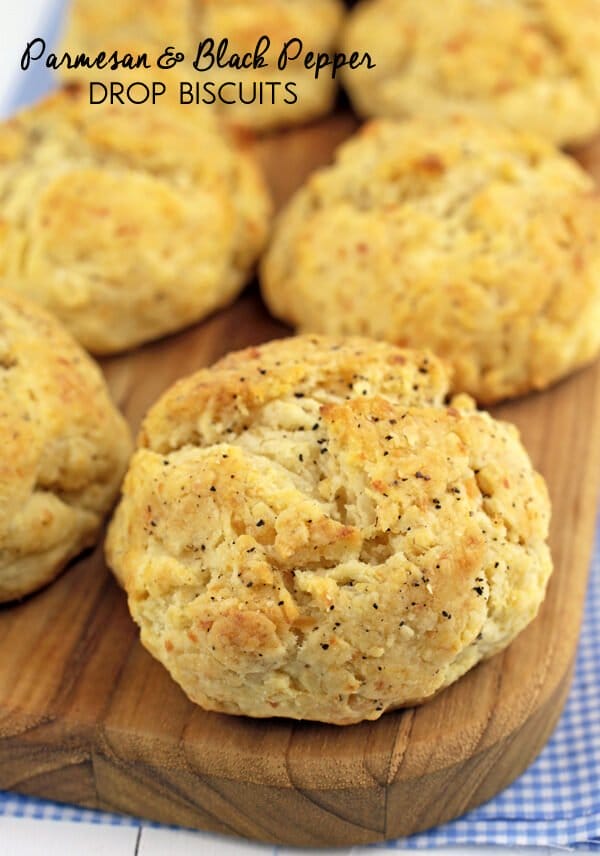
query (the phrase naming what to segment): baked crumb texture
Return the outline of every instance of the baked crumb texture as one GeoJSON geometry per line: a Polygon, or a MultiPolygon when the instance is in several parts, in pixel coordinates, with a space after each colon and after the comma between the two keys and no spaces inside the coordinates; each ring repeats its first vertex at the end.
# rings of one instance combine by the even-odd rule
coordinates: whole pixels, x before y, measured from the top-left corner
{"type": "Polygon", "coordinates": [[[125,422],[112,403],[99,369],[52,317],[8,291],[0,291],[0,556],[0,602],[22,597],[51,581],[75,555],[96,542],[104,517],[114,503],[131,451],[131,438],[125,422]]]}
{"type": "Polygon", "coordinates": [[[90,105],[86,90],[68,89],[51,96],[0,126],[0,192],[4,201],[0,223],[0,282],[52,310],[87,349],[100,355],[124,350],[187,326],[232,301],[250,277],[267,237],[271,206],[263,179],[253,161],[206,113],[201,124],[189,113],[160,104],[137,107],[90,105]]]}
{"type": "Polygon", "coordinates": [[[342,39],[343,46],[370,47],[377,69],[348,71],[343,80],[358,112],[364,116],[382,116],[404,118],[408,116],[442,116],[460,111],[503,122],[515,128],[537,132],[558,144],[575,143],[591,137],[600,126],[600,0],[444,0],[443,4],[418,0],[363,0],[350,13],[342,39]]]}
{"type": "Polygon", "coordinates": [[[107,558],[126,591],[144,645],[170,672],[192,700],[209,710],[260,717],[281,716],[344,724],[379,718],[384,711],[429,699],[480,661],[503,649],[536,616],[552,566],[547,544],[549,503],[544,481],[534,470],[514,427],[475,410],[467,395],[445,404],[448,385],[444,367],[433,355],[360,339],[298,337],[235,353],[173,386],[147,415],[108,537],[107,558]]]}
{"type": "MultiPolygon", "coordinates": [[[[100,3],[96,0],[72,0],[61,48],[75,55],[83,51],[95,56],[101,50],[116,50],[137,54],[148,52],[152,65],[169,44],[186,54],[186,62],[167,72],[155,68],[145,72],[147,76],[163,79],[170,89],[178,90],[179,80],[203,83],[205,79],[218,86],[229,81],[237,82],[238,90],[228,88],[224,96],[235,104],[217,104],[217,109],[229,123],[262,131],[302,123],[326,114],[333,108],[338,84],[325,72],[315,81],[314,70],[306,69],[298,62],[292,62],[284,72],[277,69],[277,62],[284,43],[291,38],[301,38],[305,51],[334,53],[345,13],[343,0],[121,0],[117,3],[100,3]],[[199,42],[208,38],[214,39],[216,47],[223,38],[229,39],[227,55],[253,53],[260,38],[267,33],[272,45],[265,57],[269,67],[241,70],[215,67],[200,74],[190,66],[196,56],[199,42]],[[284,89],[287,83],[294,83],[298,101],[293,104],[285,103],[284,89]],[[269,83],[278,83],[274,104],[269,83]],[[243,87],[245,104],[239,100],[239,84],[243,87]]],[[[73,69],[64,71],[64,81],[98,79],[143,79],[144,71],[94,72],[73,69]]],[[[198,107],[185,105],[184,109],[198,116],[198,107]]]]}
{"type": "Polygon", "coordinates": [[[288,205],[279,220],[262,266],[263,294],[272,312],[304,332],[367,335],[409,347],[429,347],[453,367],[453,390],[465,391],[484,404],[540,389],[593,360],[600,350],[600,203],[593,181],[574,160],[540,138],[464,117],[445,120],[372,121],[338,150],[334,165],[314,174],[288,205]]]}

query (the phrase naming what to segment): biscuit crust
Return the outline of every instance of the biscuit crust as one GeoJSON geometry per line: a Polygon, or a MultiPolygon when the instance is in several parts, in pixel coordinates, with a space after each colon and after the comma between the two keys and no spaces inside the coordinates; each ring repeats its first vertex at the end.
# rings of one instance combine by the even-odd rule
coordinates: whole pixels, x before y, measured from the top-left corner
{"type": "Polygon", "coordinates": [[[368,46],[378,67],[371,71],[358,70],[346,73],[343,81],[360,115],[404,118],[411,116],[434,117],[460,112],[505,123],[514,128],[536,132],[560,145],[586,140],[600,128],[600,0],[448,0],[442,4],[411,0],[363,0],[350,13],[342,39],[344,49],[368,46]]]}
{"type": "Polygon", "coordinates": [[[188,113],[157,104],[149,107],[89,106],[86,93],[77,89],[63,91],[24,111],[0,127],[0,188],[4,201],[0,232],[0,281],[51,310],[87,349],[99,355],[121,351],[177,330],[199,320],[233,300],[250,277],[267,236],[272,207],[261,174],[247,154],[225,136],[208,114],[200,126],[188,113]]]}
{"type": "Polygon", "coordinates": [[[147,415],[107,540],[108,562],[127,592],[130,611],[141,629],[142,643],[168,670],[192,700],[209,710],[260,717],[281,716],[344,724],[379,718],[384,711],[430,698],[477,663],[505,647],[536,616],[552,566],[547,544],[549,503],[544,480],[534,472],[515,428],[476,410],[468,396],[444,405],[448,382],[442,364],[428,352],[413,352],[366,340],[299,337],[237,352],[173,386],[147,415]]]}
{"type": "Polygon", "coordinates": [[[453,387],[487,403],[541,389],[594,359],[600,349],[600,204],[593,181],[573,160],[539,138],[462,116],[442,122],[375,120],[339,149],[334,165],[312,176],[283,212],[262,265],[262,292],[272,312],[305,333],[364,334],[408,347],[429,347],[453,367],[453,387]]]}
{"type": "Polygon", "coordinates": [[[100,370],[62,327],[46,313],[4,289],[0,293],[0,476],[0,603],[22,597],[53,580],[71,558],[96,542],[103,520],[115,500],[132,449],[128,427],[110,399],[100,370]]]}
{"type": "MultiPolygon", "coordinates": [[[[217,103],[216,108],[227,122],[262,131],[299,124],[326,114],[333,108],[337,90],[337,84],[326,73],[315,80],[314,73],[295,62],[284,71],[277,70],[278,56],[285,42],[292,38],[301,38],[306,50],[334,52],[345,13],[344,3],[339,0],[128,0],[124,2],[99,4],[96,0],[73,0],[61,48],[75,54],[85,51],[94,55],[107,46],[136,54],[147,51],[152,65],[169,44],[186,53],[186,61],[180,73],[171,71],[166,74],[155,67],[146,74],[163,78],[170,88],[177,88],[179,80],[209,80],[218,86],[231,80],[243,85],[245,104],[230,86],[223,97],[236,103],[217,103]],[[271,38],[271,47],[266,56],[269,67],[243,70],[213,68],[203,73],[196,72],[191,66],[201,40],[212,38],[217,45],[225,37],[229,42],[228,54],[253,52],[260,38],[266,34],[271,38]],[[298,99],[296,103],[286,103],[285,85],[293,82],[298,99]],[[271,83],[277,84],[274,98],[271,83]]],[[[65,70],[63,76],[66,82],[76,79],[90,79],[90,72],[85,70],[65,70]]],[[[120,70],[118,74],[107,72],[114,78],[124,77],[120,70]]],[[[140,71],[129,73],[139,79],[140,71]]],[[[189,112],[203,108],[187,107],[189,112]]]]}

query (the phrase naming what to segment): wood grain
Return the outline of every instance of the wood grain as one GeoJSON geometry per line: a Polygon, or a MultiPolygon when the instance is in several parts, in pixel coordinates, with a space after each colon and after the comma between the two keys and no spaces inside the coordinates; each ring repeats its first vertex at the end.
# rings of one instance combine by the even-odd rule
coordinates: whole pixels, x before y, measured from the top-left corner
{"type": "MultiPolygon", "coordinates": [[[[0,787],[23,793],[278,843],[312,846],[360,844],[411,833],[449,819],[486,800],[512,781],[536,756],[553,730],[567,695],[580,626],[594,528],[600,461],[600,365],[595,365],[545,393],[496,409],[498,414],[517,423],[535,463],[548,480],[554,506],[551,541],[556,568],[540,616],[506,652],[481,665],[424,707],[386,715],[380,721],[345,728],[287,721],[255,721],[206,713],[190,703],[165,672],[141,647],[123,595],[106,570],[100,548],[80,559],[52,586],[19,605],[0,608],[0,787]]],[[[208,364],[228,350],[287,334],[286,330],[267,316],[254,286],[233,307],[192,330],[103,364],[115,396],[135,428],[148,407],[175,378],[208,364]]],[[[278,202],[284,201],[310,170],[329,159],[334,146],[356,126],[352,117],[341,117],[261,143],[259,150],[278,202]]],[[[589,148],[582,156],[587,164],[600,169],[600,147],[589,148]]]]}

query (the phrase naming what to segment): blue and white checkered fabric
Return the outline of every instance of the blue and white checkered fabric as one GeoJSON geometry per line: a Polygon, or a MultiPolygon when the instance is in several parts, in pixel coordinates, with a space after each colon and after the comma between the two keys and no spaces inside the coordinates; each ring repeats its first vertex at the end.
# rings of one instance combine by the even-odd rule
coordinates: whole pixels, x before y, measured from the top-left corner
{"type": "MultiPolygon", "coordinates": [[[[405,840],[378,845],[373,848],[393,850],[402,847],[425,849],[453,845],[528,845],[569,847],[600,851],[600,620],[600,542],[592,565],[589,592],[573,687],[564,714],[550,742],[533,766],[515,783],[488,804],[449,824],[405,840]]],[[[0,793],[0,816],[63,820],[119,825],[139,825],[140,821],[131,818],[58,805],[38,800],[0,793]]],[[[265,847],[265,853],[273,852],[273,848],[265,847]]]]}

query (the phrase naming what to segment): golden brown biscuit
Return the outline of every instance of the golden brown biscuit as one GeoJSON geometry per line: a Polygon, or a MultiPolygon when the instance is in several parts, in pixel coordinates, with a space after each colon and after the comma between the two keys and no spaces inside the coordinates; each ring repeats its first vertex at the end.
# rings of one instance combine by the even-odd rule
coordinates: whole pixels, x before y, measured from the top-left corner
{"type": "MultiPolygon", "coordinates": [[[[188,81],[201,86],[208,80],[212,85],[210,94],[202,91],[201,96],[209,101],[222,84],[232,81],[235,86],[226,86],[215,105],[224,119],[238,125],[263,130],[301,123],[328,113],[333,106],[337,87],[330,73],[323,72],[316,80],[314,70],[304,68],[301,58],[290,63],[284,71],[277,68],[278,57],[285,43],[292,38],[302,39],[304,46],[303,57],[308,51],[333,53],[345,11],[341,0],[153,0],[127,0],[123,3],[100,3],[96,0],[73,0],[62,47],[74,56],[82,51],[95,56],[101,50],[138,53],[147,52],[153,68],[149,71],[107,72],[61,69],[66,82],[76,79],[140,79],[140,74],[163,79],[178,99],[180,81],[188,81]],[[206,56],[201,59],[199,72],[192,67],[201,40],[212,38],[217,48],[222,39],[228,39],[227,60],[234,54],[253,53],[262,35],[269,35],[271,46],[263,57],[269,66],[254,69],[208,68],[206,56]],[[185,62],[166,72],[156,68],[156,61],[169,45],[186,54],[185,62]],[[294,84],[288,91],[286,84],[294,84]]],[[[192,105],[185,108],[191,112],[199,109],[192,105]]]]}
{"type": "Polygon", "coordinates": [[[359,113],[365,116],[405,117],[410,116],[436,117],[460,112],[507,123],[514,128],[537,132],[558,144],[571,143],[590,137],[600,126],[600,0],[446,0],[442,4],[419,0],[365,0],[351,12],[342,41],[345,48],[370,50],[377,67],[369,71],[363,68],[346,72],[344,82],[359,113]]]}
{"type": "Polygon", "coordinates": [[[426,352],[413,352],[366,340],[299,337],[232,354],[213,366],[177,383],[152,409],[145,421],[107,542],[108,561],[127,591],[131,613],[140,626],[142,643],[163,663],[193,701],[210,710],[261,717],[284,716],[343,724],[378,718],[385,710],[427,699],[485,658],[504,648],[536,615],[551,569],[547,538],[549,506],[544,480],[534,472],[515,428],[476,411],[466,395],[446,407],[447,379],[441,363],[426,352]]]}
{"type": "Polygon", "coordinates": [[[66,90],[47,99],[0,126],[0,191],[4,199],[0,233],[0,281],[53,311],[85,347],[98,354],[123,350],[187,326],[230,302],[247,282],[266,239],[271,206],[263,180],[251,160],[222,134],[208,115],[200,126],[186,113],[158,105],[145,107],[90,106],[83,91],[66,90]]]}
{"type": "Polygon", "coordinates": [[[595,358],[600,348],[600,204],[591,178],[571,159],[537,137],[465,118],[444,121],[372,122],[340,149],[334,166],[313,175],[284,210],[262,268],[263,293],[272,312],[304,331],[337,334],[366,334],[410,347],[429,347],[453,365],[453,387],[487,403],[544,387],[595,358]]]}
{"type": "Polygon", "coordinates": [[[131,438],[125,422],[111,401],[99,369],[54,318],[13,293],[0,290],[0,550],[0,602],[22,597],[53,580],[71,558],[96,541],[104,517],[115,500],[131,451],[131,438]]]}

